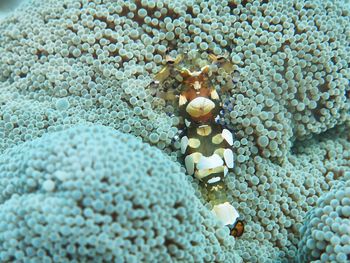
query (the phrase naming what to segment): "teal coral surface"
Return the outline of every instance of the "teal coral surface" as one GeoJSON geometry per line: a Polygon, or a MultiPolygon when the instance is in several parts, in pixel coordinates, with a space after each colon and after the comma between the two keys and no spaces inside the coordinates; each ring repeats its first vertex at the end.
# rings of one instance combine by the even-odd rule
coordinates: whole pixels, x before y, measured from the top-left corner
{"type": "Polygon", "coordinates": [[[49,262],[94,260],[108,262],[112,260],[163,262],[175,261],[276,262],[341,262],[348,253],[349,239],[336,227],[332,227],[341,206],[348,207],[348,201],[337,197],[338,188],[348,184],[350,169],[350,98],[350,8],[347,1],[323,1],[283,0],[279,1],[213,0],[205,1],[189,0],[169,1],[137,0],[133,1],[109,0],[28,0],[0,21],[0,149],[1,153],[0,256],[3,261],[22,261],[44,257],[49,262]],[[177,159],[181,155],[177,144],[173,147],[172,140],[177,133],[177,109],[166,103],[150,85],[154,76],[162,67],[167,50],[173,55],[197,49],[205,59],[209,53],[226,54],[240,72],[239,82],[224,95],[219,88],[227,81],[222,71],[213,81],[225,105],[223,121],[228,128],[235,131],[236,168],[226,179],[230,201],[238,210],[246,224],[244,236],[233,241],[209,213],[210,205],[202,206],[206,191],[199,188],[197,180],[185,176],[177,159]],[[109,199],[115,195],[122,209],[136,207],[143,213],[151,215],[149,220],[133,219],[137,213],[108,219],[109,199]],[[160,232],[145,231],[143,224],[160,224],[169,219],[160,232]],[[85,207],[88,214],[74,219],[73,215],[85,207]],[[154,171],[154,181],[150,178],[144,166],[154,171]],[[328,198],[337,214],[329,212],[328,198]],[[46,230],[56,234],[51,237],[42,235],[46,230]],[[181,200],[181,207],[177,208],[174,200],[181,200]],[[141,231],[145,237],[140,241],[137,237],[141,231]],[[334,242],[328,243],[329,230],[334,242]],[[175,242],[165,242],[168,235],[175,242]],[[94,164],[92,159],[99,160],[100,164],[94,164]],[[149,204],[143,207],[141,201],[149,204]]]}
{"type": "Polygon", "coordinates": [[[330,192],[319,198],[315,207],[310,211],[304,226],[301,229],[302,238],[299,245],[299,256],[302,261],[307,262],[315,261],[324,262],[348,262],[350,253],[350,180],[349,179],[345,182],[341,181],[334,185],[330,192]]]}
{"type": "Polygon", "coordinates": [[[173,162],[159,150],[144,143],[133,136],[124,134],[107,127],[95,125],[91,126],[77,126],[64,131],[47,134],[40,138],[12,148],[0,156],[1,177],[0,182],[0,262],[7,262],[168,262],[172,261],[185,262],[242,262],[234,249],[234,240],[197,198],[193,189],[177,163],[173,162]]]}

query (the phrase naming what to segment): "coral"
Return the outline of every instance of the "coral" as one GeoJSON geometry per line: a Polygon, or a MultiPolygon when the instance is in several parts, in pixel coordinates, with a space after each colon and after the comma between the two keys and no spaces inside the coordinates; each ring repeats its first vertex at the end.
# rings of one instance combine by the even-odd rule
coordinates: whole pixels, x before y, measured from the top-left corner
{"type": "Polygon", "coordinates": [[[273,1],[260,5],[256,2],[240,6],[232,11],[240,17],[234,25],[236,29],[234,42],[237,43],[233,49],[231,55],[239,56],[242,65],[241,72],[241,80],[227,104],[226,118],[229,124],[238,131],[237,136],[240,140],[235,144],[239,149],[237,160],[242,163],[256,155],[272,159],[278,159],[288,153],[295,139],[301,140],[326,131],[345,122],[349,117],[349,101],[348,97],[350,73],[349,68],[350,59],[349,54],[349,18],[349,8],[343,8],[342,4],[329,1],[273,1]]]}
{"type": "Polygon", "coordinates": [[[133,136],[124,134],[103,126],[77,126],[66,130],[47,134],[38,139],[14,147],[0,156],[0,262],[53,262],[168,262],[174,260],[178,262],[242,262],[233,250],[234,240],[206,207],[200,203],[178,164],[173,162],[157,149],[142,142],[133,136]]]}
{"type": "Polygon", "coordinates": [[[328,132],[317,138],[296,144],[282,166],[273,163],[260,157],[256,157],[246,164],[236,167],[234,173],[240,176],[229,176],[226,181],[229,189],[228,195],[232,197],[231,202],[237,208],[246,221],[245,234],[242,239],[237,240],[236,244],[244,261],[263,262],[259,254],[264,246],[267,252],[264,257],[268,263],[275,258],[279,258],[282,262],[291,262],[297,255],[297,251],[300,234],[299,230],[302,226],[307,212],[315,206],[318,199],[328,192],[333,185],[340,180],[347,181],[350,177],[349,171],[350,163],[350,144],[347,129],[343,131],[339,128],[328,132]]]}
{"type": "MultiPolygon", "coordinates": [[[[349,169],[349,85],[350,41],[349,6],[340,1],[266,0],[256,1],[236,0],[210,1],[190,0],[170,1],[139,0],[135,1],[83,0],[44,1],[32,0],[0,22],[0,147],[1,151],[45,135],[49,132],[60,131],[81,123],[102,124],[125,133],[130,133],[163,150],[175,160],[180,150],[173,149],[171,140],[177,132],[178,117],[170,115],[177,111],[156,95],[149,85],[155,73],[162,68],[162,59],[168,48],[173,56],[184,51],[198,49],[206,59],[208,51],[218,54],[227,52],[229,58],[238,68],[240,76],[232,90],[222,94],[220,87],[228,80],[220,68],[214,83],[221,95],[225,108],[222,122],[236,133],[235,147],[237,164],[235,170],[227,178],[228,192],[246,223],[246,232],[236,244],[243,259],[250,262],[290,262],[295,259],[300,236],[299,229],[303,224],[307,212],[315,206],[317,200],[325,194],[340,180],[346,179],[349,169]]],[[[49,190],[54,187],[50,181],[42,187],[49,190]]],[[[63,201],[50,200],[61,206],[63,201]]]]}
{"type": "MultiPolygon", "coordinates": [[[[337,3],[308,2],[299,1],[290,6],[289,1],[250,2],[242,1],[178,1],[176,5],[169,1],[60,1],[38,1],[32,0],[2,24],[0,78],[20,95],[18,100],[26,100],[34,97],[42,103],[64,97],[71,103],[68,113],[79,117],[83,121],[98,122],[137,135],[161,148],[168,147],[176,130],[174,126],[177,120],[164,114],[164,102],[153,96],[147,85],[151,82],[148,74],[157,72],[167,47],[175,53],[194,48],[204,52],[210,51],[218,54],[228,50],[232,61],[240,66],[241,81],[228,99],[230,105],[225,117],[230,126],[238,129],[240,152],[237,159],[242,163],[258,153],[266,157],[282,157],[288,152],[293,138],[304,138],[312,134],[322,132],[346,121],[349,104],[346,100],[346,85],[349,78],[348,25],[348,9],[337,3]]],[[[4,139],[2,149],[14,143],[4,139]]],[[[6,131],[9,137],[14,136],[11,129],[6,131]]],[[[32,136],[41,136],[39,131],[32,136]]]]}
{"type": "Polygon", "coordinates": [[[350,179],[346,182],[342,181],[333,186],[330,192],[319,198],[314,208],[310,211],[302,228],[301,229],[301,241],[300,239],[298,254],[300,262],[349,262],[350,258],[350,179]]]}
{"type": "MultiPolygon", "coordinates": [[[[123,13],[123,15],[115,3],[102,4],[86,1],[30,1],[15,13],[7,17],[0,26],[1,34],[0,53],[1,51],[0,76],[2,93],[1,100],[1,117],[0,124],[3,134],[0,140],[0,148],[3,149],[40,136],[47,131],[61,130],[62,125],[70,126],[78,122],[83,123],[90,122],[104,124],[127,133],[142,137],[144,141],[156,144],[160,149],[170,144],[177,131],[176,127],[171,127],[177,122],[163,111],[164,102],[154,96],[151,90],[145,88],[152,79],[145,72],[156,67],[155,61],[146,62],[145,57],[153,56],[153,43],[146,33],[138,35],[142,29],[123,13]],[[38,115],[39,120],[32,118],[31,124],[26,116],[38,115]],[[106,20],[109,13],[114,14],[112,21],[106,20]],[[131,28],[138,28],[136,39],[131,28]],[[7,103],[11,97],[12,103],[7,103]]],[[[158,62],[163,57],[158,54],[158,62]]]]}

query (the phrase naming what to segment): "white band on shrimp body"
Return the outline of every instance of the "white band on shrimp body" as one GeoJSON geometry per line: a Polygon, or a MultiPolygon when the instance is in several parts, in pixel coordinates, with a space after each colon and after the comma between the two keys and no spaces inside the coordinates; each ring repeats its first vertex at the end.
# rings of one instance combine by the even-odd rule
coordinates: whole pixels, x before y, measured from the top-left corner
{"type": "Polygon", "coordinates": [[[221,204],[220,204],[213,207],[212,211],[221,222],[225,225],[233,225],[239,217],[239,213],[237,211],[230,203],[226,202],[221,204]]]}

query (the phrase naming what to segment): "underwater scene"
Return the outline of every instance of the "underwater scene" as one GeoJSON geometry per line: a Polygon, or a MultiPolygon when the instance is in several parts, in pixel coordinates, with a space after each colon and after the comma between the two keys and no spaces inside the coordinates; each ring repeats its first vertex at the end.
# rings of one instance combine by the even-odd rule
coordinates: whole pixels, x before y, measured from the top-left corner
{"type": "Polygon", "coordinates": [[[350,2],[346,0],[67,0],[0,0],[0,262],[47,263],[114,262],[118,263],[159,262],[288,263],[350,263],[350,2]]]}

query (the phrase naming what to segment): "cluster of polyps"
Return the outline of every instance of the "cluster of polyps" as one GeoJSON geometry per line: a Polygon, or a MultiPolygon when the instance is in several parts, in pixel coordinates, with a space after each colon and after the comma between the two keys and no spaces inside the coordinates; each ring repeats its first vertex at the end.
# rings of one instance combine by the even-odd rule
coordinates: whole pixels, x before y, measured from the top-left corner
{"type": "MultiPolygon", "coordinates": [[[[181,55],[174,59],[168,56],[166,60],[167,64],[155,77],[156,82],[161,82],[170,76],[175,78],[175,74],[179,74],[181,81],[181,90],[178,96],[178,102],[179,112],[183,120],[183,130],[181,140],[181,151],[184,156],[184,163],[188,174],[193,175],[202,182],[205,187],[210,191],[222,191],[225,189],[223,180],[229,170],[234,167],[234,155],[232,150],[233,140],[233,135],[229,130],[222,127],[217,121],[222,105],[218,94],[215,88],[210,84],[209,73],[210,68],[209,64],[201,67],[199,71],[191,70],[185,67],[178,67],[184,56],[181,55]]],[[[225,200],[213,207],[213,213],[226,225],[230,227],[232,235],[237,236],[241,235],[243,231],[243,225],[239,219],[239,214],[231,204],[225,200]]],[[[226,61],[224,57],[218,57],[210,55],[214,62],[219,65],[227,68],[230,63],[226,61]]]]}

